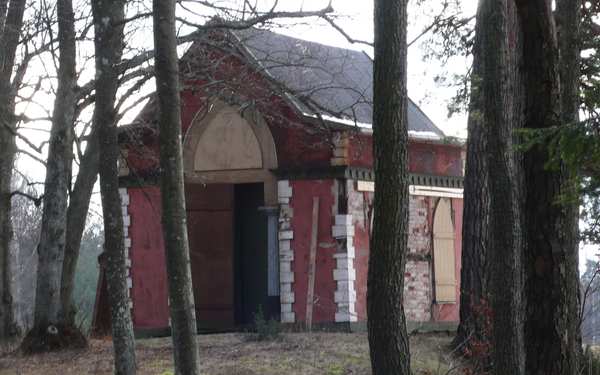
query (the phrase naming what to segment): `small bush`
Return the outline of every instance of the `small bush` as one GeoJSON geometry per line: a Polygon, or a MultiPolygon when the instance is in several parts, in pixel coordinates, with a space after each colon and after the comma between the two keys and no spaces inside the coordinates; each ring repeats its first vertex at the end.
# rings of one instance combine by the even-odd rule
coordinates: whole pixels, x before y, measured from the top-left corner
{"type": "Polygon", "coordinates": [[[253,341],[262,341],[275,340],[279,338],[281,333],[281,323],[274,319],[267,320],[263,312],[262,307],[259,306],[258,311],[254,315],[253,330],[251,334],[249,335],[249,339],[253,341]]]}

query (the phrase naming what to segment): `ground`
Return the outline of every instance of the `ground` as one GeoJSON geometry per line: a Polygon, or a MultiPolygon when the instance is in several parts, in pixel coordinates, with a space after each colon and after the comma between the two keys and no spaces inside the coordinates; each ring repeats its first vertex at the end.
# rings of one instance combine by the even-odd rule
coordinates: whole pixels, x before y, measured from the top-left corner
{"type": "MultiPolygon", "coordinates": [[[[297,333],[283,334],[277,339],[266,341],[252,341],[248,334],[232,333],[230,334],[206,335],[199,336],[202,373],[209,375],[301,375],[317,374],[322,375],[370,374],[367,337],[365,333],[297,333]]],[[[15,375],[112,374],[112,341],[108,340],[91,340],[88,350],[69,351],[24,357],[16,354],[7,355],[0,357],[0,375],[15,375]]],[[[448,347],[452,337],[447,334],[414,335],[411,339],[412,365],[415,375],[436,375],[447,374],[452,359],[448,352],[448,347]]],[[[172,375],[172,352],[170,338],[156,338],[137,341],[138,374],[159,375],[172,375]]]]}

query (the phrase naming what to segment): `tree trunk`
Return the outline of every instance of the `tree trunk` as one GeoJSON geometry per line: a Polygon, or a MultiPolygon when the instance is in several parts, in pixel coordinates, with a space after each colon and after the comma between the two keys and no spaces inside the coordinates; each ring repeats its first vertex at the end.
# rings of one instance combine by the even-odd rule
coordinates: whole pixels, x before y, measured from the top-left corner
{"type": "Polygon", "coordinates": [[[117,64],[121,61],[123,46],[124,8],[125,0],[96,0],[92,2],[95,29],[96,97],[93,121],[99,133],[99,170],[104,222],[107,287],[111,313],[111,320],[115,365],[115,373],[119,375],[136,374],[135,346],[129,302],[124,241],[123,219],[119,191],[118,165],[119,149],[116,121],[115,100],[118,84],[117,64]]]}
{"type": "MultiPolygon", "coordinates": [[[[8,8],[9,4],[9,0],[0,0],[0,30],[4,30],[8,14],[7,13],[8,8]]],[[[18,20],[16,20],[20,23],[22,23],[22,19],[18,20]]],[[[14,3],[20,3],[20,1],[18,1],[14,3]]]]}
{"type": "Polygon", "coordinates": [[[492,355],[495,374],[502,375],[509,374],[520,375],[525,374],[525,363],[523,333],[522,266],[523,239],[521,227],[520,182],[520,159],[516,153],[514,146],[517,142],[514,131],[517,123],[513,117],[520,98],[515,89],[518,85],[515,72],[518,68],[516,61],[512,56],[516,49],[510,34],[515,14],[512,0],[491,0],[484,4],[482,23],[485,51],[483,76],[484,96],[484,116],[489,138],[487,144],[488,149],[490,209],[490,229],[489,256],[492,263],[491,272],[493,324],[492,355]]]}
{"type": "Polygon", "coordinates": [[[66,229],[65,256],[64,255],[61,285],[61,301],[65,322],[68,325],[74,326],[75,322],[76,308],[72,302],[74,286],[76,266],[78,261],[82,237],[86,223],[91,195],[98,175],[98,133],[94,127],[90,134],[86,149],[81,159],[78,174],[73,189],[71,193],[67,212],[66,229]]]}
{"type": "Polygon", "coordinates": [[[165,242],[173,343],[176,375],[199,375],[198,347],[196,339],[196,322],[187,233],[183,170],[178,63],[175,27],[175,0],[153,0],[156,83],[159,103],[161,185],[162,207],[162,219],[165,242]]]}
{"type": "MultiPolygon", "coordinates": [[[[581,18],[582,0],[557,0],[555,18],[557,23],[558,43],[560,51],[559,69],[561,88],[561,120],[563,124],[569,125],[579,122],[579,110],[581,106],[580,98],[581,56],[581,18]]],[[[578,278],[578,268],[579,264],[578,251],[574,251],[568,261],[568,272],[572,274],[568,276],[569,289],[574,290],[579,287],[578,278]]],[[[570,204],[567,208],[567,214],[570,219],[571,230],[578,234],[579,207],[578,201],[570,204]]],[[[577,321],[578,327],[575,331],[576,336],[574,345],[580,359],[582,354],[581,337],[581,321],[577,321]]],[[[581,300],[573,301],[574,295],[570,295],[567,299],[569,314],[575,314],[574,309],[580,310],[581,300]]],[[[571,243],[570,248],[578,249],[578,243],[571,243]]],[[[577,236],[573,236],[572,241],[578,241],[577,236]]],[[[573,322],[569,321],[572,327],[573,322]]]]}
{"type": "MultiPolygon", "coordinates": [[[[525,328],[527,373],[533,375],[577,374],[578,367],[578,301],[579,297],[578,272],[577,219],[572,206],[558,202],[562,194],[569,192],[568,175],[564,168],[548,169],[549,152],[544,145],[536,145],[525,153],[525,179],[526,183],[525,218],[527,237],[525,257],[525,289],[527,304],[525,328]]],[[[526,77],[526,128],[541,129],[559,125],[564,115],[561,109],[561,103],[572,101],[575,93],[571,92],[570,98],[561,98],[560,80],[559,63],[559,49],[553,15],[551,0],[540,0],[517,3],[524,33],[524,66],[526,77]]],[[[573,0],[569,5],[561,4],[567,8],[578,6],[573,0]]],[[[567,92],[571,91],[573,82],[568,82],[567,92]]],[[[572,102],[567,112],[573,112],[572,102]]]]}
{"type": "Polygon", "coordinates": [[[393,374],[410,375],[410,353],[403,304],[404,275],[407,249],[408,209],[408,149],[406,76],[407,52],[406,37],[407,21],[406,0],[375,0],[374,87],[373,118],[373,136],[375,169],[374,223],[370,246],[367,301],[369,344],[373,375],[393,374]]]}
{"type": "Polygon", "coordinates": [[[2,22],[2,34],[0,38],[0,60],[4,62],[0,66],[0,273],[0,342],[4,343],[18,333],[15,324],[11,287],[12,271],[10,266],[11,250],[11,245],[13,234],[11,218],[11,179],[16,150],[15,143],[16,122],[14,117],[15,93],[11,87],[11,76],[15,60],[15,56],[20,34],[26,0],[14,0],[10,2],[10,6],[6,15],[6,0],[0,3],[0,16],[2,20],[9,19],[6,23],[2,22]]]}
{"type": "Polygon", "coordinates": [[[58,87],[54,107],[47,163],[40,242],[38,249],[39,260],[38,268],[34,325],[34,334],[39,337],[45,335],[62,335],[57,326],[61,321],[62,315],[60,296],[60,287],[64,252],[67,203],[71,174],[74,109],[76,80],[75,64],[76,58],[74,20],[74,15],[71,0],[59,0],[57,4],[59,51],[58,87]]]}
{"type": "MultiPolygon", "coordinates": [[[[487,255],[489,246],[489,214],[488,167],[487,158],[481,156],[487,154],[488,130],[484,121],[484,94],[482,82],[484,67],[484,54],[481,15],[482,1],[478,10],[473,53],[473,69],[471,77],[471,93],[469,108],[467,148],[464,185],[464,204],[462,233],[460,322],[452,345],[463,352],[470,352],[479,345],[487,345],[491,337],[490,317],[486,315],[489,305],[489,292],[490,262],[487,255]]],[[[490,353],[481,353],[486,356],[490,353]]]]}

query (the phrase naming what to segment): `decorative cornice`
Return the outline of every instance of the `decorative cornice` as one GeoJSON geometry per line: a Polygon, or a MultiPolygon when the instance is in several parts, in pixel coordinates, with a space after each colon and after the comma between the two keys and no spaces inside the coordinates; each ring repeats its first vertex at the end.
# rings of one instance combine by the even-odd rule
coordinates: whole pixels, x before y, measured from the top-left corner
{"type": "MultiPolygon", "coordinates": [[[[280,180],[303,180],[326,179],[342,179],[368,181],[374,181],[374,171],[369,168],[346,166],[322,166],[320,167],[292,168],[287,169],[283,168],[275,169],[270,171],[280,180]]],[[[464,177],[460,176],[449,176],[409,173],[409,185],[424,186],[428,186],[460,189],[464,188],[464,177]]],[[[119,186],[124,187],[131,187],[154,186],[159,185],[160,181],[160,175],[157,169],[143,173],[133,173],[127,176],[123,176],[119,178],[119,186]]]]}
{"type": "MultiPolygon", "coordinates": [[[[292,180],[305,179],[321,179],[334,178],[369,181],[374,181],[374,171],[368,168],[345,166],[330,166],[326,167],[283,169],[273,170],[273,173],[280,179],[292,180]]],[[[452,188],[464,188],[464,177],[460,176],[447,176],[411,173],[409,173],[409,185],[430,186],[452,188]]]]}

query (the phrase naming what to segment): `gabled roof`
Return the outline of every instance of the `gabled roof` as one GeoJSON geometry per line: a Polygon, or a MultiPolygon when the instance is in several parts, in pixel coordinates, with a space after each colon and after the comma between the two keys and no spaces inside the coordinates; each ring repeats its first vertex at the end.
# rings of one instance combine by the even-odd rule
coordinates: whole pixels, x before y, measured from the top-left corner
{"type": "MultiPolygon", "coordinates": [[[[248,29],[233,32],[246,51],[267,74],[290,90],[289,97],[296,107],[306,116],[317,117],[317,113],[323,118],[333,122],[364,127],[371,127],[372,120],[373,78],[373,60],[363,52],[339,48],[311,42],[264,30],[248,29]],[[308,97],[313,104],[311,108],[304,104],[300,97],[308,97]]],[[[412,138],[439,140],[444,138],[444,134],[414,102],[409,99],[407,110],[409,134],[412,138]]]]}

